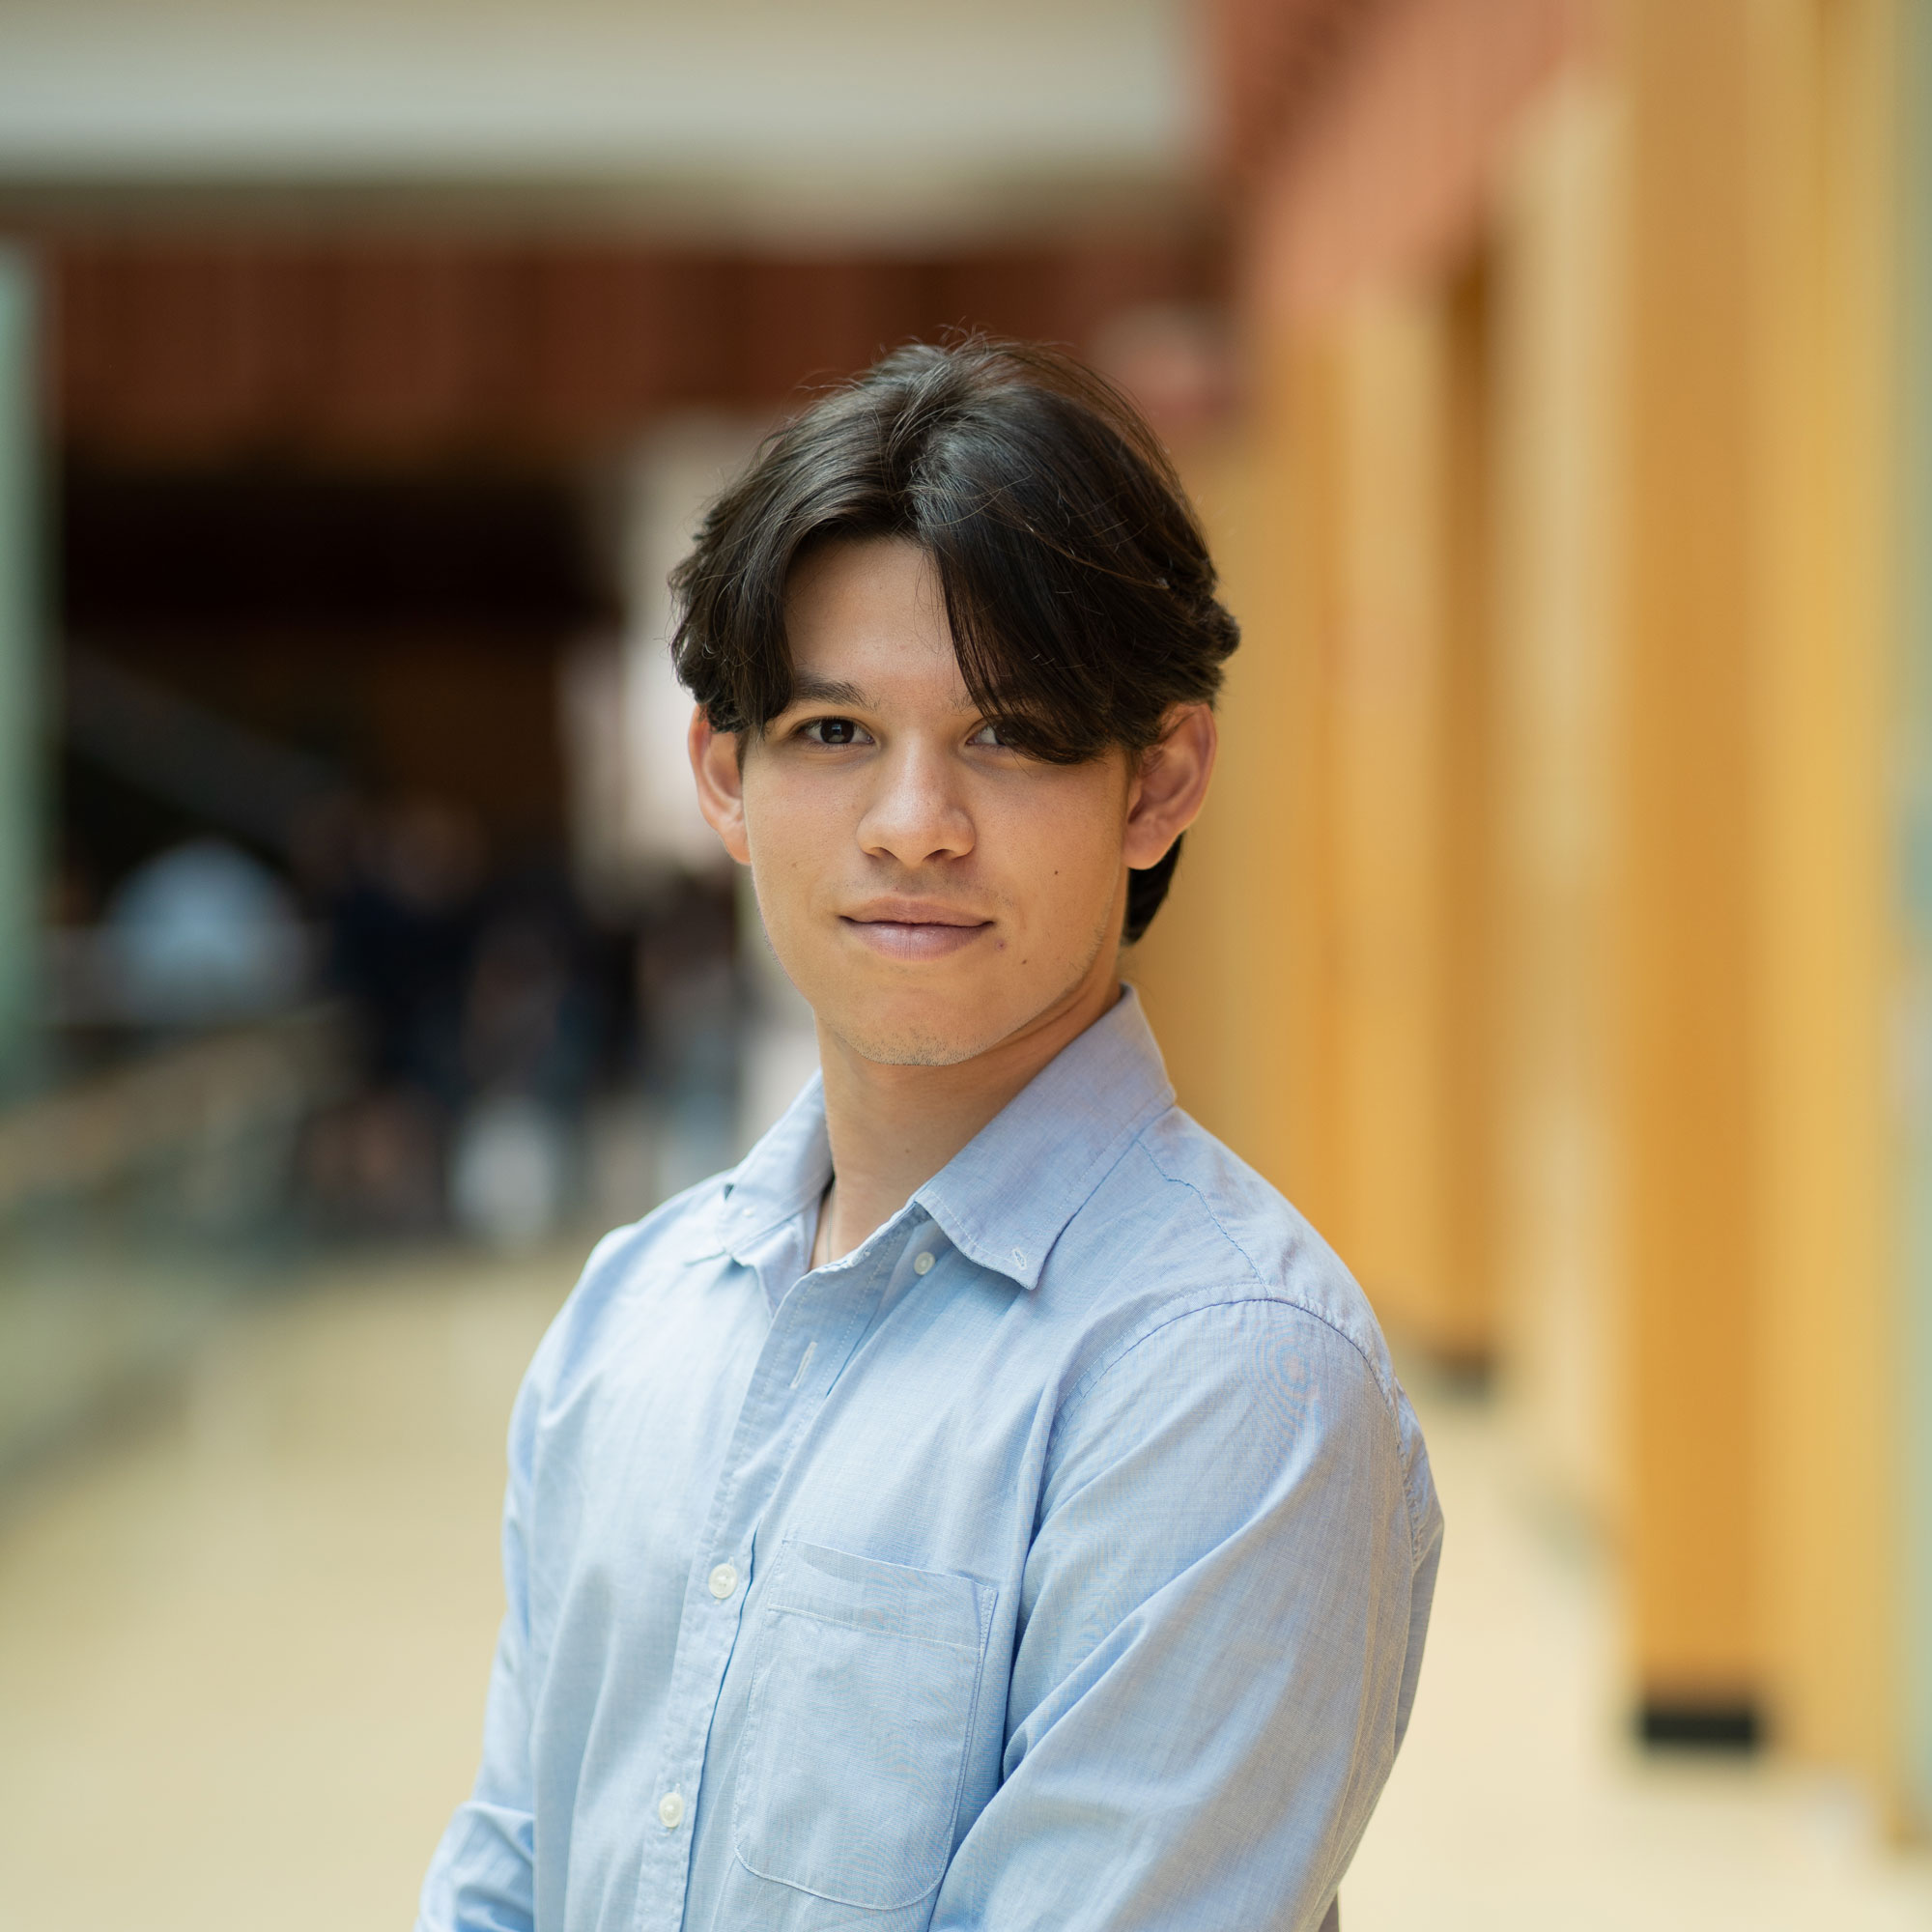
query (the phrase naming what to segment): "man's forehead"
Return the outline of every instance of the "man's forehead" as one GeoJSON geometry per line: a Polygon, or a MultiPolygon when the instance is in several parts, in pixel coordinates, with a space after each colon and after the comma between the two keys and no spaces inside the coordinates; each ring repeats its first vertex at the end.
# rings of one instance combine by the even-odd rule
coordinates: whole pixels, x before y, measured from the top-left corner
{"type": "Polygon", "coordinates": [[[792,564],[783,586],[788,625],[850,617],[862,613],[888,613],[926,630],[949,631],[945,593],[935,559],[924,547],[904,536],[877,536],[859,538],[836,538],[811,545],[792,564]]]}

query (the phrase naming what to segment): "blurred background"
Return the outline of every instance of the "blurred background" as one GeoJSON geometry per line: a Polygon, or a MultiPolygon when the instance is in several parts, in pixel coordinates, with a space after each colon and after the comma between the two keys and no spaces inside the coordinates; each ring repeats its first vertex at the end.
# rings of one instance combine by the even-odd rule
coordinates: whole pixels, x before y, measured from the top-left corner
{"type": "Polygon", "coordinates": [[[596,1235],[737,1157],[811,1067],[810,1026],[689,801],[663,587],[700,506],[787,409],[901,340],[968,326],[1073,345],[1140,399],[1197,494],[1246,636],[1224,703],[1224,765],[1165,912],[1132,960],[1185,1104],[1308,1211],[1368,1288],[1425,1417],[1450,1529],[1412,1738],[1342,1895],[1350,1929],[1932,1925],[1932,737],[1931,23],[1907,0],[819,0],[481,1],[7,0],[0,10],[0,1839],[12,1916],[42,1930],[403,1923],[440,1823],[469,1783],[496,1620],[501,1438],[518,1374],[596,1235]]]}

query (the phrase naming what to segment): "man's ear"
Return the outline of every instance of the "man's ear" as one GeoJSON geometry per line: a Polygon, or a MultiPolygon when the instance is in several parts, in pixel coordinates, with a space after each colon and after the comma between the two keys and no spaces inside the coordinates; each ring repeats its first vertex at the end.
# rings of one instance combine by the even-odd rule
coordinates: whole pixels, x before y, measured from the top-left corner
{"type": "Polygon", "coordinates": [[[1161,738],[1142,757],[1129,793],[1124,854],[1127,867],[1142,870],[1157,863],[1199,814],[1206,799],[1218,747],[1217,727],[1210,706],[1200,702],[1174,706],[1168,714],[1161,738]]]}
{"type": "Polygon", "coordinates": [[[734,861],[749,867],[751,858],[745,823],[740,734],[720,731],[711,724],[702,705],[695,706],[686,740],[700,810],[734,861]]]}

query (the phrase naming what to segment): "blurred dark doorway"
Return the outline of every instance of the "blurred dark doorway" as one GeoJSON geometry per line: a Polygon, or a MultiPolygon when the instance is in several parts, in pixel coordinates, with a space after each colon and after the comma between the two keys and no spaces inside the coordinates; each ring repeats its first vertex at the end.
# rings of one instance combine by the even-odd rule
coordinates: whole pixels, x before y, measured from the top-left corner
{"type": "MultiPolygon", "coordinates": [[[[63,634],[72,642],[286,747],[314,755],[371,792],[431,794],[473,813],[507,857],[553,851],[562,837],[563,779],[555,713],[558,652],[617,617],[616,599],[593,553],[582,492],[572,479],[527,474],[328,474],[254,467],[194,470],[111,469],[81,465],[69,469],[61,494],[60,554],[63,634]]],[[[180,808],[83,753],[69,759],[66,824],[99,890],[182,829],[180,808]]]]}

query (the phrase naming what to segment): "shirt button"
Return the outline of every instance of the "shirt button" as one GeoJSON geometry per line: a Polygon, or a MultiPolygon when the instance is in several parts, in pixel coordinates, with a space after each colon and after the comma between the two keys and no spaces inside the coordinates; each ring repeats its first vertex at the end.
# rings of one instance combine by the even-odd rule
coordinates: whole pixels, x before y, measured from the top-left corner
{"type": "Polygon", "coordinates": [[[931,1270],[935,1264],[935,1256],[930,1251],[923,1251],[915,1258],[914,1268],[916,1273],[923,1276],[931,1270]]]}
{"type": "Polygon", "coordinates": [[[668,1830],[675,1830],[681,1824],[684,1814],[684,1800],[676,1790],[664,1795],[659,1802],[657,1809],[661,1823],[668,1830]]]}
{"type": "Polygon", "coordinates": [[[729,1598],[735,1590],[737,1580],[737,1573],[734,1566],[728,1562],[718,1565],[709,1575],[708,1587],[714,1598],[722,1602],[729,1598]]]}

